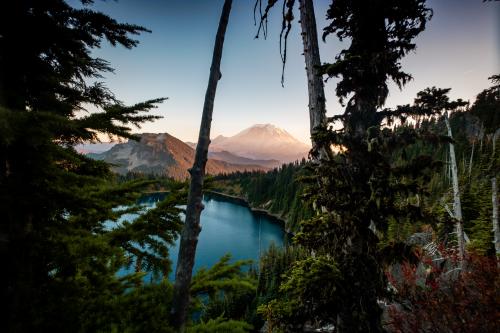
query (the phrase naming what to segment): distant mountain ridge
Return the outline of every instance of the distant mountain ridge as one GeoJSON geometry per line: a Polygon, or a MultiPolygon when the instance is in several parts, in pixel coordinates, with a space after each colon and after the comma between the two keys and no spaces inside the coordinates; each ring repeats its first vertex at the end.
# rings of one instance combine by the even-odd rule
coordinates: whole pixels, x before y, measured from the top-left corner
{"type": "Polygon", "coordinates": [[[96,154],[104,152],[112,148],[116,143],[114,142],[98,142],[100,143],[95,143],[79,144],[75,146],[76,151],[82,154],[89,154],[94,153],[96,154]]]}
{"type": "Polygon", "coordinates": [[[213,159],[227,162],[232,164],[245,165],[259,165],[264,167],[271,168],[279,167],[282,163],[278,160],[274,159],[264,160],[259,160],[247,158],[239,156],[227,151],[223,151],[217,152],[209,151],[208,157],[213,159]]]}
{"type": "MultiPolygon", "coordinates": [[[[169,176],[178,179],[186,179],[189,175],[187,169],[193,166],[194,158],[194,150],[187,144],[167,133],[145,133],[140,135],[141,137],[140,141],[129,140],[128,142],[116,144],[109,150],[102,153],[97,153],[89,154],[90,157],[108,162],[114,164],[113,171],[123,174],[127,172],[139,172],[149,174],[160,174],[169,176]]],[[[220,160],[208,159],[206,167],[206,173],[211,174],[230,173],[238,171],[266,170],[270,169],[263,166],[250,164],[241,165],[228,163],[220,160]]]]}
{"type": "MultiPolygon", "coordinates": [[[[267,170],[278,167],[282,164],[298,160],[307,157],[310,147],[296,139],[286,131],[270,124],[257,124],[229,137],[220,135],[212,140],[208,155],[209,159],[206,166],[206,174],[230,173],[240,171],[267,170]]],[[[100,146],[84,145],[76,147],[82,152],[93,158],[103,160],[114,165],[113,170],[118,173],[135,172],[166,175],[178,179],[186,179],[189,175],[187,171],[193,164],[195,143],[184,142],[167,133],[143,133],[139,142],[130,140],[124,143],[99,145],[100,146]],[[112,149],[101,152],[107,145],[112,149]]]]}

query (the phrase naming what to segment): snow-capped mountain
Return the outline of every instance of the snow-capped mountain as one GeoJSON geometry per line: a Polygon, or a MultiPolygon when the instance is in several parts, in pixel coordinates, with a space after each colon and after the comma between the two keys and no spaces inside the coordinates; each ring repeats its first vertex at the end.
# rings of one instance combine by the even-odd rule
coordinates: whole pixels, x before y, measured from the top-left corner
{"type": "Polygon", "coordinates": [[[233,136],[227,137],[220,135],[213,139],[210,145],[210,151],[214,152],[227,151],[240,156],[253,159],[276,159],[285,162],[290,162],[307,156],[310,146],[298,140],[286,131],[271,124],[256,124],[244,130],[233,136]]]}
{"type": "MultiPolygon", "coordinates": [[[[188,168],[192,167],[195,153],[193,149],[185,143],[178,139],[166,133],[144,133],[140,135],[140,141],[129,140],[128,142],[116,144],[109,150],[105,152],[97,154],[89,154],[90,157],[108,162],[114,165],[113,170],[118,173],[125,173],[130,171],[151,174],[160,174],[169,176],[178,179],[184,179],[188,177],[188,168]]],[[[210,174],[229,173],[239,171],[268,170],[270,169],[264,166],[248,164],[242,165],[230,163],[223,161],[210,158],[206,165],[206,172],[210,174]]]]}

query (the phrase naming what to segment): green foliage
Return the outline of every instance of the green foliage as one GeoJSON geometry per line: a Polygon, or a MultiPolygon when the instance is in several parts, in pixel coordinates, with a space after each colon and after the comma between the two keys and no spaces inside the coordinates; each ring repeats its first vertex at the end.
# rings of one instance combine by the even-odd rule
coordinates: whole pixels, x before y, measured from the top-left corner
{"type": "Polygon", "coordinates": [[[206,321],[214,320],[218,321],[221,317],[239,320],[245,319],[249,312],[251,304],[255,296],[257,286],[257,282],[254,275],[250,272],[244,272],[241,268],[251,264],[251,261],[240,260],[233,263],[229,263],[231,256],[228,254],[219,259],[221,260],[209,269],[201,268],[193,278],[190,291],[193,296],[201,296],[194,299],[194,303],[191,307],[195,311],[201,310],[201,319],[206,321]]]}
{"type": "Polygon", "coordinates": [[[231,256],[227,254],[221,258],[219,262],[214,265],[210,269],[200,268],[195,276],[193,277],[190,290],[194,294],[206,294],[210,297],[217,297],[218,293],[221,291],[229,292],[240,289],[252,291],[256,290],[255,281],[241,270],[242,266],[249,265],[252,261],[244,260],[236,261],[235,263],[229,264],[231,256]]]}
{"type": "MultiPolygon", "coordinates": [[[[297,325],[305,324],[306,318],[318,326],[336,322],[341,331],[381,331],[380,317],[381,313],[376,301],[386,295],[386,283],[382,269],[389,253],[378,248],[380,234],[385,235],[390,222],[401,223],[424,221],[430,222],[434,219],[419,202],[418,198],[426,196],[427,190],[425,185],[436,168],[442,166],[427,155],[409,156],[403,152],[417,143],[439,141],[439,137],[434,136],[425,129],[407,125],[391,128],[369,127],[363,136],[358,136],[346,129],[322,131],[317,140],[328,146],[332,144],[343,149],[335,156],[315,166],[315,177],[311,182],[313,198],[317,207],[323,207],[317,215],[301,224],[302,229],[295,237],[296,242],[314,252],[323,265],[335,265],[337,280],[327,279],[318,271],[305,269],[292,271],[303,278],[289,277],[284,286],[289,283],[298,289],[299,297],[287,302],[287,307],[292,306],[293,319],[299,322],[291,322],[278,314],[276,321],[289,332],[297,325]],[[324,294],[307,291],[317,285],[325,286],[324,294]],[[330,284],[341,280],[342,289],[330,284]],[[397,151],[402,154],[399,159],[392,159],[397,151]],[[306,313],[300,320],[297,313],[306,313]],[[318,273],[316,279],[309,275],[318,273]]],[[[415,113],[420,114],[420,109],[407,107],[404,113],[399,109],[392,112],[384,110],[384,115],[409,118],[415,113]]],[[[284,303],[280,297],[279,304],[284,303]]]]}
{"type": "MultiPolygon", "coordinates": [[[[401,70],[400,59],[416,47],[412,40],[425,29],[427,21],[432,17],[432,11],[425,6],[425,0],[413,0],[409,1],[393,0],[389,1],[381,0],[368,2],[345,0],[336,0],[331,3],[326,15],[330,23],[324,30],[323,39],[334,33],[341,41],[346,39],[351,41],[349,48],[342,50],[336,57],[335,63],[323,65],[323,71],[331,77],[342,77],[336,88],[337,96],[342,100],[352,93],[356,94],[352,100],[358,105],[362,102],[364,110],[358,109],[356,113],[363,113],[363,121],[367,121],[373,107],[382,107],[388,94],[387,80],[391,78],[401,89],[412,77],[401,70]]],[[[350,102],[345,113],[352,113],[352,120],[356,120],[360,115],[355,116],[353,108],[354,104],[350,102]]]]}
{"type": "MultiPolygon", "coordinates": [[[[498,90],[498,83],[480,93],[470,108],[461,108],[465,103],[460,101],[450,102],[447,98],[448,89],[429,88],[419,94],[420,103],[439,109],[450,109],[460,106],[449,115],[452,131],[454,135],[454,143],[456,152],[462,205],[462,211],[465,231],[471,241],[467,246],[477,252],[488,255],[493,253],[491,211],[492,213],[491,192],[491,177],[495,175],[499,167],[498,151],[498,146],[494,142],[493,132],[500,126],[492,117],[500,106],[500,99],[493,94],[498,90]]],[[[430,197],[427,202],[433,212],[439,216],[440,222],[437,227],[440,241],[446,243],[450,241],[449,233],[453,226],[453,222],[443,208],[445,203],[452,198],[449,170],[448,155],[446,147],[433,151],[433,158],[446,162],[443,172],[434,174],[430,182],[430,197]]],[[[437,119],[426,124],[434,133],[446,133],[443,119],[437,119]]]]}
{"type": "MultiPolygon", "coordinates": [[[[111,173],[109,164],[88,158],[76,152],[74,144],[99,141],[102,136],[135,139],[131,127],[160,118],[146,113],[165,99],[159,98],[129,106],[120,102],[99,80],[105,72],[113,71],[109,63],[93,56],[104,41],[130,49],[138,43],[129,37],[149,30],[139,26],[121,23],[90,8],[92,1],[84,0],[80,9],[72,7],[62,0],[5,2],[0,5],[0,206],[4,216],[0,225],[1,253],[6,269],[3,275],[2,297],[10,305],[3,325],[7,332],[69,331],[80,332],[172,332],[168,321],[172,298],[172,285],[165,280],[171,268],[167,252],[181,230],[180,203],[186,200],[184,186],[165,179],[159,181],[136,175],[117,177],[111,173]],[[142,193],[157,189],[168,190],[166,198],[153,209],[145,210],[138,200],[142,193]],[[147,273],[152,273],[155,283],[144,285],[143,280],[147,273]],[[125,275],[121,270],[133,265],[136,271],[125,275]],[[23,22],[22,29],[9,22],[23,22]]],[[[207,293],[214,299],[244,293],[255,293],[256,280],[240,271],[245,262],[229,263],[229,257],[211,269],[202,271],[195,277],[193,291],[194,304],[204,304],[207,293]]],[[[249,331],[249,324],[223,319],[218,313],[216,318],[208,318],[208,322],[194,326],[193,331],[249,331]]]]}
{"type": "Polygon", "coordinates": [[[273,244],[263,254],[260,259],[259,265],[258,282],[258,288],[257,292],[259,299],[259,303],[265,302],[277,296],[279,288],[288,271],[297,260],[306,258],[308,254],[305,250],[298,246],[289,245],[284,248],[280,248],[273,244]]]}
{"type": "Polygon", "coordinates": [[[117,223],[124,214],[140,214],[144,209],[136,203],[139,196],[152,182],[142,179],[118,183],[106,163],[90,159],[76,152],[73,146],[78,143],[98,140],[98,134],[134,139],[130,128],[158,118],[146,113],[165,99],[155,99],[125,107],[101,82],[92,82],[113,69],[106,61],[92,56],[93,52],[104,41],[130,48],[138,43],[129,37],[148,30],[138,26],[120,23],[87,7],[92,1],[85,1],[82,9],[71,8],[64,0],[51,1],[23,1],[2,3],[0,14],[0,110],[0,208],[4,214],[0,228],[2,243],[0,250],[6,269],[3,275],[2,297],[10,305],[4,326],[7,332],[48,331],[109,331],[117,321],[121,301],[134,295],[129,288],[142,285],[143,269],[155,272],[167,272],[170,266],[167,259],[168,246],[178,236],[180,221],[178,203],[182,195],[179,188],[173,187],[171,195],[154,209],[132,222],[117,223]],[[119,277],[117,271],[135,261],[137,272],[119,277]],[[24,22],[21,29],[10,22],[24,22]],[[89,107],[97,111],[86,112],[89,107]]]}
{"type": "Polygon", "coordinates": [[[222,316],[215,319],[211,319],[206,322],[201,323],[188,328],[187,331],[189,333],[210,333],[215,332],[226,333],[244,333],[249,332],[254,328],[249,324],[241,321],[229,320],[225,320],[222,316]]]}
{"type": "Polygon", "coordinates": [[[292,333],[308,322],[316,326],[334,323],[338,332],[382,332],[381,311],[376,301],[386,294],[386,282],[382,269],[384,261],[378,248],[379,234],[386,232],[390,219],[398,221],[419,221],[432,219],[417,201],[426,194],[425,182],[429,180],[433,170],[441,165],[424,153],[408,157],[406,149],[411,149],[416,144],[440,142],[441,138],[424,129],[406,123],[407,119],[432,115],[435,111],[425,107],[405,105],[393,110],[381,110],[388,93],[387,80],[392,79],[400,88],[412,77],[401,71],[400,59],[416,46],[411,42],[424,28],[431,15],[423,0],[407,1],[332,1],[326,17],[332,22],[325,30],[324,36],[335,33],[340,40],[347,39],[351,41],[350,47],[339,53],[334,64],[322,66],[323,72],[331,76],[341,76],[336,91],[341,100],[351,95],[344,114],[329,119],[331,126],[320,129],[314,138],[320,147],[312,153],[318,158],[321,147],[336,147],[339,153],[310,166],[313,171],[308,192],[317,210],[316,215],[301,224],[301,231],[295,235],[295,241],[315,255],[297,262],[280,290],[286,294],[269,303],[270,309],[266,313],[271,325],[292,333]],[[340,121],[342,126],[338,131],[333,125],[340,121]],[[396,153],[400,153],[400,159],[393,160],[396,153]],[[396,120],[402,125],[392,126],[396,120]]]}
{"type": "Polygon", "coordinates": [[[308,175],[304,168],[307,161],[303,160],[299,163],[283,164],[280,168],[276,168],[268,172],[239,172],[227,175],[217,176],[214,179],[213,189],[227,194],[241,196],[245,198],[253,208],[258,208],[265,209],[271,213],[281,216],[286,222],[286,229],[293,232],[297,230],[299,222],[312,216],[313,212],[311,205],[303,196],[304,186],[300,180],[308,175]]]}
{"type": "Polygon", "coordinates": [[[278,326],[287,331],[293,332],[302,331],[306,323],[313,322],[319,325],[331,323],[337,319],[333,315],[341,304],[338,301],[342,286],[342,277],[335,263],[331,258],[324,256],[310,257],[296,262],[288,273],[287,281],[281,285],[279,301],[274,300],[266,304],[259,307],[258,311],[271,322],[278,323],[278,326]]]}
{"type": "Polygon", "coordinates": [[[471,114],[480,119],[487,133],[494,133],[500,126],[500,74],[491,76],[489,79],[493,82],[493,86],[482,91],[477,97],[471,108],[471,114]]]}
{"type": "Polygon", "coordinates": [[[472,250],[483,255],[494,254],[492,226],[492,214],[491,187],[489,179],[477,179],[465,185],[461,196],[463,210],[465,231],[471,240],[467,247],[472,250]]]}
{"type": "MultiPolygon", "coordinates": [[[[166,278],[158,283],[140,284],[144,274],[136,274],[136,279],[130,286],[127,292],[116,294],[105,294],[100,297],[100,301],[94,303],[86,301],[88,309],[92,314],[83,314],[81,318],[82,331],[112,332],[176,332],[172,328],[169,321],[173,292],[173,286],[166,278]],[[101,301],[106,301],[107,307],[102,307],[101,301]]],[[[255,295],[255,279],[242,271],[243,266],[249,263],[242,261],[230,263],[230,256],[226,255],[210,269],[203,269],[198,272],[193,279],[193,287],[191,291],[192,302],[191,311],[198,318],[201,310],[201,319],[193,321],[188,328],[188,332],[246,332],[253,327],[242,321],[242,316],[235,312],[227,311],[231,306],[220,308],[220,312],[210,311],[220,300],[232,297],[240,293],[255,295]]]]}
{"type": "MultiPolygon", "coordinates": [[[[116,311],[109,314],[100,312],[98,313],[102,318],[101,320],[109,326],[100,327],[102,332],[124,332],[128,333],[141,332],[154,332],[171,333],[175,332],[170,326],[168,321],[170,313],[172,297],[173,292],[171,283],[165,280],[157,284],[147,284],[136,287],[115,300],[116,307],[116,311]]],[[[87,329],[87,331],[93,331],[93,329],[87,329]]]]}
{"type": "Polygon", "coordinates": [[[109,231],[108,238],[110,243],[119,246],[135,258],[135,269],[138,271],[144,271],[153,272],[153,277],[158,277],[160,273],[164,276],[167,276],[171,269],[168,257],[169,247],[173,245],[175,241],[182,229],[182,222],[180,214],[184,211],[178,207],[179,203],[184,202],[186,197],[185,189],[181,183],[176,186],[172,186],[170,194],[157,204],[155,209],[148,210],[136,218],[133,222],[123,221],[109,231]]]}

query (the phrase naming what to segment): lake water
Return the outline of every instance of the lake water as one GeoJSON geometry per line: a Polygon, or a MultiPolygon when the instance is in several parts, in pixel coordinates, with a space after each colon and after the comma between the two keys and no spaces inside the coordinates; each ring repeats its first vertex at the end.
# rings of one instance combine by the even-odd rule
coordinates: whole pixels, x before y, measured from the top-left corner
{"type": "MultiPolygon", "coordinates": [[[[203,201],[205,207],[201,215],[201,231],[197,248],[194,269],[195,271],[201,267],[209,267],[216,263],[225,253],[231,253],[233,260],[250,259],[257,263],[261,252],[263,252],[273,243],[279,246],[283,246],[284,236],[284,230],[279,224],[267,217],[259,214],[254,214],[249,208],[219,199],[205,197],[203,201]]],[[[176,243],[170,250],[170,258],[172,262],[172,271],[169,277],[173,281],[179,247],[179,238],[176,243]]],[[[145,198],[146,205],[152,207],[162,196],[152,195],[145,198]]]]}

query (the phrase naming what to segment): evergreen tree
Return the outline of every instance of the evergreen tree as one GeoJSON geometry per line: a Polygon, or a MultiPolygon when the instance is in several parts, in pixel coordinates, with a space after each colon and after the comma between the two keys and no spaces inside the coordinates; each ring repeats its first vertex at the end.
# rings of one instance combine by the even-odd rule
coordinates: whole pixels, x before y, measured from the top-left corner
{"type": "MultiPolygon", "coordinates": [[[[303,223],[301,232],[295,237],[297,242],[310,250],[313,256],[297,262],[289,273],[289,277],[281,287],[282,297],[272,301],[263,310],[269,320],[286,331],[298,331],[308,324],[321,326],[334,323],[338,332],[382,332],[381,310],[377,302],[387,293],[387,285],[383,274],[384,254],[392,251],[378,249],[378,234],[386,230],[389,219],[404,220],[423,220],[424,213],[416,198],[425,194],[425,189],[420,186],[435,165],[429,156],[421,156],[396,162],[392,160],[393,154],[419,141],[437,139],[416,127],[406,126],[392,126],[395,120],[404,124],[409,117],[431,115],[433,111],[409,106],[399,107],[395,110],[381,109],[388,94],[387,81],[391,78],[400,88],[411,79],[410,75],[401,71],[400,59],[415,47],[412,41],[424,28],[432,13],[422,0],[404,1],[400,0],[384,1],[334,0],[331,4],[327,14],[332,23],[325,28],[324,37],[335,33],[341,40],[350,39],[350,46],[338,55],[335,63],[323,66],[324,73],[341,78],[336,91],[341,101],[350,97],[343,115],[330,118],[331,122],[341,121],[342,129],[326,128],[316,135],[316,140],[326,147],[336,146],[339,152],[331,161],[323,159],[314,167],[315,175],[311,192],[319,210],[317,216],[303,223]]],[[[394,249],[405,249],[404,245],[394,245],[394,249]]]]}
{"type": "MultiPolygon", "coordinates": [[[[453,140],[452,132],[449,120],[448,112],[453,111],[468,104],[462,100],[450,101],[447,95],[451,89],[439,89],[432,87],[418,93],[415,103],[418,107],[434,111],[436,114],[440,114],[444,113],[443,116],[447,131],[448,137],[453,140]]],[[[458,170],[454,144],[451,140],[449,144],[450,157],[450,161],[453,189],[453,219],[455,220],[456,234],[459,255],[462,261],[465,256],[465,239],[463,227],[463,221],[458,176],[458,170]]]]}
{"type": "Polygon", "coordinates": [[[155,99],[126,107],[100,82],[92,83],[104,73],[112,70],[109,63],[92,55],[92,50],[100,47],[104,41],[130,49],[138,44],[131,36],[148,31],[143,27],[121,23],[89,8],[93,1],[85,0],[81,9],[72,8],[64,1],[4,1],[0,6],[0,208],[3,213],[0,226],[1,254],[5,269],[2,275],[2,298],[9,307],[3,325],[8,332],[71,331],[95,331],[107,327],[117,309],[113,300],[141,281],[141,273],[118,277],[116,273],[121,267],[134,262],[139,270],[168,271],[167,248],[178,234],[180,227],[178,200],[174,195],[159,205],[158,210],[152,211],[133,222],[111,225],[126,213],[140,213],[143,209],[134,203],[147,182],[140,180],[116,184],[107,164],[90,159],[76,152],[73,146],[78,143],[98,140],[98,134],[133,139],[130,126],[159,118],[145,113],[165,99],[155,99]],[[97,108],[98,112],[87,112],[90,106],[97,108]]]}
{"type": "Polygon", "coordinates": [[[471,107],[471,114],[479,118],[485,127],[486,133],[495,133],[500,127],[500,74],[496,74],[488,78],[492,81],[493,85],[479,93],[475,101],[471,107]]]}

